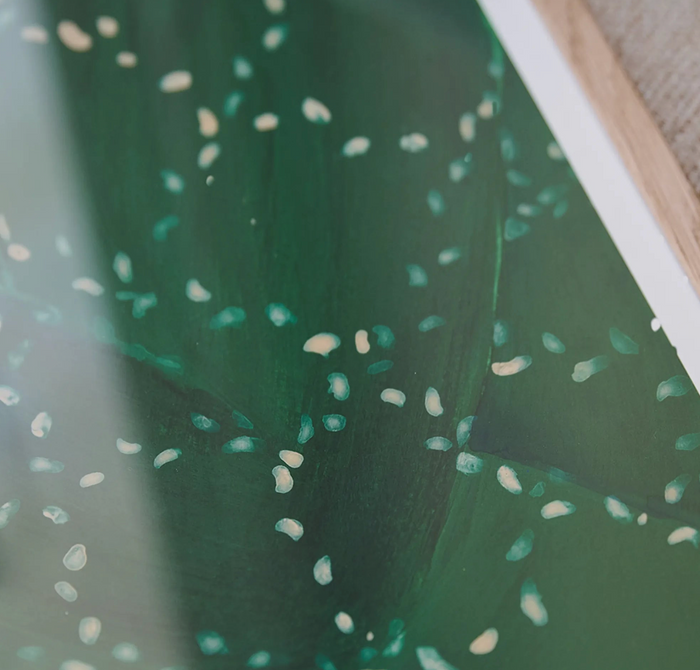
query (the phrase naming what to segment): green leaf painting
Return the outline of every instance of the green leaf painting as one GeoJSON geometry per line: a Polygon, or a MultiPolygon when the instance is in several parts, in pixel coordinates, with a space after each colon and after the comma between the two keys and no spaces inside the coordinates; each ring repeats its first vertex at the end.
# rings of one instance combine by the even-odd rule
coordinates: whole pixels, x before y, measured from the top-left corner
{"type": "Polygon", "coordinates": [[[336,670],[562,669],[691,667],[698,653],[700,506],[700,398],[646,302],[518,76],[473,0],[395,3],[363,0],[168,0],[131,3],[9,0],[1,6],[0,212],[0,667],[72,670],[274,668],[336,670]]]}

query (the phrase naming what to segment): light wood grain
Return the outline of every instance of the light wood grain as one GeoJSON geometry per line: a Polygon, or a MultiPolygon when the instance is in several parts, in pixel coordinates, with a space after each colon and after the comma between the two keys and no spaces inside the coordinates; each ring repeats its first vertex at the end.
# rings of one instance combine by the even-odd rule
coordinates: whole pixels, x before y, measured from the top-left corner
{"type": "Polygon", "coordinates": [[[633,84],[629,79],[600,30],[584,0],[532,0],[543,18],[563,54],[569,63],[652,213],[658,222],[696,291],[700,295],[700,201],[633,84]]]}

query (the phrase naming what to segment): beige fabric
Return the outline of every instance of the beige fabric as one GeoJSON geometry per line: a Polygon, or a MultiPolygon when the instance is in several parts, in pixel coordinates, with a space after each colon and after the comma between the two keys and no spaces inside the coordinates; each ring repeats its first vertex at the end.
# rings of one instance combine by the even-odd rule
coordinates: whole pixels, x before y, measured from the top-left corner
{"type": "Polygon", "coordinates": [[[696,191],[700,195],[700,0],[587,0],[592,13],[621,62],[638,89],[666,139],[696,191]]]}

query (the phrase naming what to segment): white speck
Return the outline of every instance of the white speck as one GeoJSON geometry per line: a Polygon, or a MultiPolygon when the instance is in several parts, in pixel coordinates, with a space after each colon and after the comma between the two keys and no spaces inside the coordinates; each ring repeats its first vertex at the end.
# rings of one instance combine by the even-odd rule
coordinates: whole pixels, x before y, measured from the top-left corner
{"type": "Polygon", "coordinates": [[[337,414],[332,414],[328,415],[324,415],[322,419],[325,429],[330,432],[337,432],[341,431],[345,428],[346,424],[346,419],[343,415],[337,414]]]}
{"type": "Polygon", "coordinates": [[[234,91],[226,97],[224,104],[224,114],[230,118],[234,117],[245,98],[245,94],[241,91],[234,91]]]}
{"type": "Polygon", "coordinates": [[[282,518],[275,525],[275,530],[289,536],[292,540],[297,541],[303,536],[304,530],[302,525],[298,520],[287,518],[282,518]]]}
{"type": "Polygon", "coordinates": [[[65,581],[58,581],[54,586],[56,593],[67,602],[74,602],[77,600],[78,596],[77,590],[69,583],[65,581]]]}
{"type": "Polygon", "coordinates": [[[66,568],[71,571],[78,571],[83,569],[87,562],[86,546],[82,544],[75,544],[68,550],[63,559],[63,563],[66,568]]]}
{"type": "Polygon", "coordinates": [[[286,4],[286,0],[264,0],[264,4],[266,8],[270,13],[275,15],[283,13],[285,9],[286,4]]]}
{"type": "Polygon", "coordinates": [[[104,38],[115,38],[119,31],[119,23],[115,18],[108,16],[99,16],[96,21],[97,32],[104,38]]]}
{"type": "Polygon", "coordinates": [[[450,449],[453,445],[451,441],[446,438],[438,436],[436,436],[427,439],[424,444],[426,448],[430,450],[441,451],[446,451],[450,449]]]}
{"type": "Polygon", "coordinates": [[[284,304],[278,303],[269,303],[265,310],[266,314],[271,322],[277,327],[281,327],[287,324],[294,324],[297,320],[295,316],[284,304]]]}
{"type": "Polygon", "coordinates": [[[313,570],[314,579],[321,585],[327,585],[332,581],[331,558],[327,555],[319,559],[315,564],[313,570]]]}
{"type": "Polygon", "coordinates": [[[10,520],[20,509],[20,501],[17,499],[13,499],[0,506],[0,529],[4,528],[8,525],[10,520]]]}
{"type": "Polygon", "coordinates": [[[39,44],[47,44],[49,40],[49,35],[47,31],[43,26],[37,25],[30,25],[22,28],[20,35],[23,40],[30,43],[39,44]]]}
{"type": "Polygon", "coordinates": [[[528,556],[532,551],[534,536],[534,532],[530,529],[526,529],[521,535],[513,544],[506,555],[506,560],[512,562],[516,562],[528,556]]]}
{"type": "Polygon", "coordinates": [[[368,137],[360,136],[352,138],[345,143],[342,149],[342,154],[346,157],[353,157],[366,154],[370,148],[371,142],[368,137]]]}
{"type": "Polygon", "coordinates": [[[388,326],[380,325],[375,325],[372,330],[377,336],[377,343],[381,348],[388,349],[393,349],[395,342],[395,337],[392,331],[388,326]]]}
{"type": "Polygon", "coordinates": [[[209,656],[219,654],[227,654],[228,650],[224,639],[221,635],[214,631],[202,631],[196,634],[197,642],[203,654],[209,656]]]}
{"type": "Polygon", "coordinates": [[[84,617],[79,624],[79,637],[82,642],[87,645],[94,645],[97,641],[100,635],[102,626],[100,620],[95,617],[84,617]]]}
{"type": "Polygon", "coordinates": [[[428,283],[428,277],[426,271],[421,266],[413,264],[410,264],[405,267],[409,275],[409,286],[416,287],[425,287],[428,283]]]}
{"type": "Polygon", "coordinates": [[[192,80],[192,75],[189,71],[182,70],[170,72],[162,77],[159,82],[159,87],[162,92],[169,93],[185,91],[191,87],[193,79],[192,80]]]}
{"type": "Polygon", "coordinates": [[[607,368],[609,364],[609,358],[603,354],[602,356],[598,356],[586,361],[581,361],[574,366],[574,371],[572,374],[572,379],[576,382],[582,382],[588,380],[593,375],[607,368]]]}
{"type": "Polygon", "coordinates": [[[501,156],[506,163],[512,163],[515,159],[518,153],[518,149],[515,143],[515,139],[511,133],[505,129],[501,129],[501,156]]]}
{"type": "Polygon", "coordinates": [[[211,186],[214,182],[214,177],[211,175],[210,175],[206,177],[205,182],[207,186],[211,186]]]}
{"type": "Polygon", "coordinates": [[[427,199],[427,203],[429,208],[434,216],[440,216],[446,211],[446,205],[442,194],[438,191],[433,189],[428,192],[427,199]]]}
{"type": "Polygon", "coordinates": [[[457,670],[454,666],[447,662],[439,653],[435,647],[416,647],[416,655],[422,670],[457,670]]]}
{"type": "Polygon", "coordinates": [[[137,662],[140,658],[140,653],[138,649],[134,644],[125,642],[115,645],[112,651],[113,657],[119,661],[132,663],[137,662]]]}
{"type": "Polygon", "coordinates": [[[313,437],[314,433],[314,428],[312,420],[308,415],[305,414],[301,416],[301,425],[297,440],[298,444],[303,444],[309,441],[313,437]]]}
{"type": "Polygon", "coordinates": [[[201,285],[198,280],[193,278],[187,281],[185,292],[187,297],[194,302],[206,302],[210,300],[213,295],[201,285]]]}
{"type": "Polygon", "coordinates": [[[233,58],[232,64],[234,76],[239,79],[243,80],[247,80],[251,79],[254,73],[253,67],[249,60],[242,56],[237,56],[233,58]]]}
{"type": "Polygon", "coordinates": [[[679,397],[688,393],[694,387],[690,379],[685,375],[677,375],[667,380],[663,381],[658,385],[656,395],[658,401],[661,402],[670,397],[679,397]]]}
{"type": "Polygon", "coordinates": [[[604,505],[609,515],[614,519],[622,523],[628,523],[632,521],[633,517],[629,510],[629,508],[617,498],[613,496],[609,496],[604,499],[604,505]]]}
{"type": "Polygon", "coordinates": [[[368,332],[363,329],[357,331],[355,335],[355,342],[356,350],[361,354],[367,354],[370,350],[370,344],[368,338],[368,332]]]}
{"type": "Polygon", "coordinates": [[[33,435],[39,438],[45,438],[47,437],[52,425],[52,417],[46,412],[41,412],[36,415],[31,424],[31,431],[33,435]]]}
{"type": "Polygon", "coordinates": [[[526,203],[520,203],[517,207],[517,212],[520,216],[531,217],[535,217],[541,213],[541,209],[538,205],[534,205],[526,203]]]}
{"type": "Polygon", "coordinates": [[[132,52],[122,51],[116,54],[116,61],[119,66],[126,68],[135,68],[138,62],[138,57],[132,52]]]}
{"type": "Polygon", "coordinates": [[[337,335],[330,333],[318,333],[307,340],[303,346],[303,351],[311,353],[315,353],[328,358],[329,353],[339,347],[341,343],[340,339],[337,335]]]}
{"type": "Polygon", "coordinates": [[[79,484],[81,488],[88,488],[99,484],[104,481],[105,475],[101,472],[94,472],[83,476],[80,480],[79,484]]]}
{"type": "Polygon", "coordinates": [[[667,484],[665,488],[664,497],[666,502],[670,504],[676,504],[682,499],[685,489],[691,480],[691,476],[687,474],[683,474],[667,484]]]}
{"type": "Polygon", "coordinates": [[[495,110],[495,104],[493,100],[489,99],[485,99],[477,106],[477,112],[478,116],[482,119],[490,119],[494,116],[495,110]]]}
{"type": "Polygon", "coordinates": [[[104,292],[104,288],[96,280],[86,277],[74,279],[71,285],[73,289],[85,292],[92,296],[96,297],[101,296],[104,292]]]}
{"type": "MultiPolygon", "coordinates": [[[[17,657],[23,660],[30,661],[37,661],[44,655],[44,651],[43,647],[37,646],[26,646],[18,649],[16,653],[17,657]]],[[[61,666],[61,670],[65,670],[64,665],[61,666]]],[[[91,668],[90,670],[95,670],[91,668]]]]}
{"type": "MultiPolygon", "coordinates": [[[[213,111],[205,107],[201,107],[197,109],[197,116],[200,134],[205,137],[213,137],[219,132],[219,123],[217,118],[213,111]]],[[[200,152],[200,162],[202,157],[202,152],[200,152]]],[[[202,167],[201,162],[200,163],[200,167],[202,167]]],[[[212,160],[209,165],[214,161],[212,160]]]]}
{"type": "Polygon", "coordinates": [[[544,505],[541,510],[541,516],[545,519],[551,519],[572,514],[576,511],[576,506],[569,502],[559,500],[555,500],[544,505]]]}
{"type": "Polygon", "coordinates": [[[460,472],[466,475],[471,475],[480,473],[483,468],[483,460],[471,453],[467,452],[463,452],[458,454],[456,462],[456,469],[460,472]]]}
{"type": "Polygon", "coordinates": [[[662,326],[661,322],[658,318],[654,317],[651,321],[651,328],[653,332],[657,332],[662,326]]]}
{"type": "Polygon", "coordinates": [[[425,394],[425,409],[431,416],[436,417],[442,415],[444,411],[438,391],[432,387],[429,386],[425,394]]]}
{"type": "Polygon", "coordinates": [[[76,23],[68,20],[60,21],[57,27],[57,31],[60,41],[68,48],[77,52],[86,52],[92,48],[92,37],[88,34],[82,31],[76,23]]]}
{"type": "Polygon", "coordinates": [[[342,373],[332,373],[328,375],[327,380],[330,385],[328,391],[328,393],[332,394],[336,400],[343,401],[349,397],[350,393],[350,386],[347,377],[342,373]]]}
{"type": "Polygon", "coordinates": [[[245,310],[236,306],[229,306],[214,316],[210,321],[209,327],[215,330],[228,327],[239,328],[245,321],[247,316],[245,310]]]}
{"type": "Polygon", "coordinates": [[[336,625],[341,632],[347,634],[353,633],[355,629],[354,624],[352,617],[348,614],[341,611],[335,617],[335,621],[336,625]]]}
{"type": "Polygon", "coordinates": [[[389,633],[393,638],[382,652],[382,657],[392,658],[396,657],[402,652],[405,642],[405,638],[406,632],[402,630],[404,623],[400,620],[395,620],[390,624],[389,633]],[[391,626],[396,621],[398,625],[391,626]]]}
{"type": "Polygon", "coordinates": [[[55,506],[46,506],[42,511],[43,516],[51,520],[54,524],[58,525],[62,525],[66,523],[70,520],[69,514],[59,507],[55,506]]]}
{"type": "Polygon", "coordinates": [[[280,459],[290,467],[295,469],[301,466],[304,460],[304,456],[300,453],[295,451],[287,450],[280,450],[279,455],[280,459]]]}
{"type": "Polygon", "coordinates": [[[199,152],[197,160],[198,166],[202,169],[208,169],[216,160],[219,156],[221,151],[220,145],[216,142],[210,142],[203,146],[199,152]]]}
{"type": "Polygon", "coordinates": [[[508,217],[505,223],[505,227],[503,237],[505,241],[513,241],[527,234],[531,231],[531,226],[527,223],[514,218],[515,217],[508,217]]]}
{"type": "Polygon", "coordinates": [[[366,635],[366,640],[371,642],[372,641],[374,640],[374,635],[372,631],[369,631],[366,635]]]}
{"type": "Polygon", "coordinates": [[[548,613],[542,602],[540,593],[539,593],[535,584],[531,579],[527,579],[523,584],[521,588],[521,599],[520,606],[523,613],[538,627],[546,625],[548,621],[548,613]]]}
{"type": "Polygon", "coordinates": [[[199,413],[191,412],[190,417],[193,425],[198,429],[207,432],[218,432],[220,429],[220,425],[218,422],[199,413]]]}
{"type": "Polygon", "coordinates": [[[647,521],[648,521],[648,517],[647,513],[641,513],[637,519],[637,525],[642,526],[646,525],[647,521]]]}
{"type": "Polygon", "coordinates": [[[273,51],[279,48],[286,40],[288,32],[288,28],[286,24],[278,24],[269,27],[263,34],[262,39],[262,46],[268,51],[273,51]]]}
{"type": "Polygon", "coordinates": [[[471,642],[469,649],[472,654],[479,655],[484,655],[493,651],[497,645],[499,636],[496,628],[489,628],[471,642]]]}
{"type": "Polygon", "coordinates": [[[558,144],[554,140],[548,144],[547,149],[547,154],[550,159],[558,161],[564,160],[565,157],[561,149],[558,144]]]}
{"type": "Polygon", "coordinates": [[[116,443],[117,449],[123,454],[128,455],[132,455],[138,453],[142,450],[141,444],[128,442],[120,438],[117,438],[116,443]]]}
{"type": "Polygon", "coordinates": [[[442,317],[435,315],[431,315],[422,320],[418,325],[419,332],[427,332],[434,329],[445,325],[445,321],[442,317]]]}
{"type": "Polygon", "coordinates": [[[448,165],[448,175],[450,180],[454,183],[460,183],[471,171],[471,165],[472,155],[468,154],[463,158],[455,159],[448,165]]]}
{"type": "Polygon", "coordinates": [[[465,113],[460,117],[459,124],[459,134],[465,142],[471,142],[475,139],[476,133],[476,116],[472,113],[465,113]]]}
{"type": "Polygon", "coordinates": [[[0,402],[7,406],[14,406],[18,404],[20,400],[20,394],[9,386],[0,386],[0,402]]]}
{"type": "Polygon", "coordinates": [[[113,263],[113,269],[118,278],[124,283],[130,283],[133,278],[133,274],[131,261],[128,255],[123,252],[118,252],[115,256],[113,263]]]}
{"type": "Polygon", "coordinates": [[[180,449],[169,448],[163,451],[156,456],[154,460],[154,468],[159,469],[164,465],[173,461],[179,458],[182,453],[180,449]]]}
{"type": "Polygon", "coordinates": [[[519,481],[517,474],[511,467],[502,464],[497,471],[497,478],[502,487],[511,493],[518,495],[522,493],[522,486],[519,481]]]}
{"type": "Polygon", "coordinates": [[[441,251],[438,256],[438,263],[442,266],[446,266],[456,261],[460,258],[462,254],[461,250],[457,247],[451,247],[453,248],[448,248],[441,251]]]}
{"type": "Polygon", "coordinates": [[[326,124],[330,122],[332,117],[328,108],[322,102],[310,97],[304,99],[302,106],[302,111],[304,115],[310,122],[318,124],[326,124]]]}
{"type": "Polygon", "coordinates": [[[559,338],[552,334],[545,331],[542,335],[542,341],[545,348],[549,351],[553,353],[560,354],[565,352],[566,348],[559,338]]]}
{"type": "Polygon", "coordinates": [[[456,430],[456,435],[458,444],[461,448],[468,442],[474,422],[477,417],[475,416],[467,416],[458,423],[456,430]]]}
{"type": "Polygon", "coordinates": [[[94,666],[88,664],[81,661],[75,660],[68,660],[61,664],[60,670],[95,670],[94,666]]]}
{"type": "Polygon", "coordinates": [[[55,460],[51,460],[44,457],[34,457],[29,462],[29,467],[30,471],[35,472],[54,474],[62,472],[65,466],[62,462],[55,460]]]}
{"type": "Polygon", "coordinates": [[[18,370],[23,364],[27,354],[31,349],[31,342],[28,340],[22,340],[17,347],[17,348],[8,352],[8,362],[10,370],[18,370]]]}
{"type": "Polygon", "coordinates": [[[380,396],[381,400],[387,403],[392,404],[398,407],[403,407],[405,403],[406,399],[405,395],[402,391],[395,389],[391,388],[387,388],[382,391],[380,396]]]}
{"type": "Polygon", "coordinates": [[[493,373],[499,376],[509,376],[520,372],[526,369],[531,365],[532,361],[531,356],[517,356],[510,361],[494,363],[491,365],[493,373]]]}
{"type": "Polygon", "coordinates": [[[58,253],[63,257],[68,257],[72,256],[72,249],[66,237],[62,235],[57,235],[55,239],[55,246],[58,253]]]}
{"type": "Polygon", "coordinates": [[[253,438],[249,436],[240,436],[233,439],[223,445],[222,450],[225,453],[251,453],[256,451],[257,447],[262,441],[257,438],[253,438]]]}
{"type": "Polygon", "coordinates": [[[400,138],[399,145],[401,149],[410,153],[418,153],[428,148],[429,142],[426,136],[420,133],[410,133],[412,134],[405,135],[400,138]]]}
{"type": "Polygon", "coordinates": [[[257,116],[254,119],[254,127],[261,132],[265,132],[275,130],[279,124],[279,119],[276,114],[268,112],[257,116]]]}
{"type": "Polygon", "coordinates": [[[278,465],[272,469],[272,474],[275,479],[276,486],[275,487],[275,492],[283,494],[287,493],[293,489],[294,482],[290,472],[287,467],[278,465]]]}
{"type": "Polygon", "coordinates": [[[246,666],[252,668],[259,668],[268,667],[272,658],[270,653],[266,651],[262,650],[251,655],[247,661],[246,666]]]}
{"type": "Polygon", "coordinates": [[[0,239],[6,242],[9,242],[11,238],[11,234],[10,229],[5,216],[0,213],[0,239]]]}
{"type": "Polygon", "coordinates": [[[696,529],[688,526],[684,526],[676,529],[677,530],[672,531],[667,540],[669,545],[675,545],[682,542],[687,541],[693,544],[697,549],[700,535],[696,529]]]}
{"type": "Polygon", "coordinates": [[[7,248],[7,253],[10,258],[18,262],[23,262],[27,261],[31,257],[31,253],[29,249],[25,246],[17,243],[11,243],[7,248]]]}

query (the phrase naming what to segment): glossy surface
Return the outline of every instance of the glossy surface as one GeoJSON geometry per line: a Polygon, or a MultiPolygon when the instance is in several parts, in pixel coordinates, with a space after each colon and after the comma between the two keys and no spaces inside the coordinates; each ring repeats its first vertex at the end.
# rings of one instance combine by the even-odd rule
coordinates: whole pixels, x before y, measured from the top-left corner
{"type": "Polygon", "coordinates": [[[0,652],[3,667],[72,670],[259,667],[380,669],[661,667],[694,658],[698,601],[698,396],[560,152],[474,3],[272,2],[209,3],[3,5],[0,194],[2,204],[0,458],[0,652]]]}

